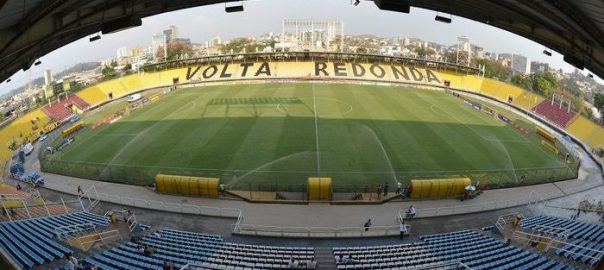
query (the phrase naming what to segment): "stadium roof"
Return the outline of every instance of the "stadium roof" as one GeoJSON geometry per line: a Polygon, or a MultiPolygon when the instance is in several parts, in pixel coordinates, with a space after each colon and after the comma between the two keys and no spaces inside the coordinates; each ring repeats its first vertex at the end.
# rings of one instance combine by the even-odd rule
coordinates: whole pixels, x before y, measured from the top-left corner
{"type": "MultiPolygon", "coordinates": [[[[224,2],[236,2],[232,0],[182,0],[178,1],[166,0],[90,0],[86,1],[70,0],[0,0],[0,68],[0,82],[5,80],[20,69],[27,69],[40,57],[58,48],[78,39],[101,31],[110,32],[129,26],[140,24],[140,18],[180,9],[224,2]]],[[[564,55],[566,61],[580,68],[586,67],[604,79],[604,0],[550,0],[546,1],[502,0],[375,0],[382,3],[395,2],[399,4],[408,2],[412,6],[448,13],[485,23],[517,34],[535,41],[564,55]]]]}

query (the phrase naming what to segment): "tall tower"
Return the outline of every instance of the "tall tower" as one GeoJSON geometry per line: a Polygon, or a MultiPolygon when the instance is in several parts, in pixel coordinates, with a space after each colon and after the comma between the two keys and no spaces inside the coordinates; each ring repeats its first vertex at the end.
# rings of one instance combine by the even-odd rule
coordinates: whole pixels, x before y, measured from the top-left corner
{"type": "Polygon", "coordinates": [[[52,81],[51,70],[45,70],[44,75],[45,82],[45,86],[47,86],[51,85],[52,81]]]}
{"type": "Polygon", "coordinates": [[[469,66],[469,65],[471,61],[471,53],[472,53],[470,40],[469,38],[465,36],[460,36],[462,37],[458,37],[457,44],[457,59],[456,64],[465,64],[469,66]]]}

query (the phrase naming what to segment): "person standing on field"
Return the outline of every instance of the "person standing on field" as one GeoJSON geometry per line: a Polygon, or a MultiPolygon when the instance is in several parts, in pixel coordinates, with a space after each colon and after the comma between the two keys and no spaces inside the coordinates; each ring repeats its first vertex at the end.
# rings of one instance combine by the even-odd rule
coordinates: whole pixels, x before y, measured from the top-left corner
{"type": "Polygon", "coordinates": [[[371,219],[369,219],[364,225],[364,230],[367,231],[368,231],[371,226],[372,226],[371,219]]]}
{"type": "Polygon", "coordinates": [[[389,184],[387,182],[384,184],[383,192],[383,196],[385,199],[388,193],[389,184]]]}

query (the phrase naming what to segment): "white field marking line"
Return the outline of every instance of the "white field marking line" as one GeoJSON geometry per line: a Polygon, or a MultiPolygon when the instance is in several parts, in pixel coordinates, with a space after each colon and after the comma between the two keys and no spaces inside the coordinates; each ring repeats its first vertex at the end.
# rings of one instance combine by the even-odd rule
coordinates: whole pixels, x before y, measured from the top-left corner
{"type": "Polygon", "coordinates": [[[317,164],[317,176],[321,175],[320,174],[320,153],[319,138],[318,125],[317,114],[316,99],[314,85],[313,83],[312,86],[313,100],[313,104],[314,110],[313,108],[314,113],[315,127],[316,148],[317,164]]]}
{"type": "Polygon", "coordinates": [[[238,177],[237,177],[232,181],[227,184],[229,187],[234,185],[242,179],[243,179],[249,175],[250,175],[257,172],[275,172],[273,171],[261,171],[260,169],[264,168],[279,162],[292,158],[296,156],[311,153],[308,151],[304,151],[306,152],[300,152],[281,157],[277,159],[264,164],[252,170],[248,171],[244,174],[238,177]]]}
{"type": "MultiPolygon", "coordinates": [[[[171,113],[165,116],[156,122],[152,125],[140,132],[120,149],[113,157],[108,164],[107,168],[109,165],[113,165],[114,161],[133,143],[137,141],[141,136],[146,134],[146,133],[164,120],[173,115],[176,114],[180,113],[182,109],[189,109],[187,108],[181,108],[181,109],[174,111],[171,113]]],[[[201,97],[198,97],[195,101],[200,98],[204,96],[205,95],[201,95],[201,97]]]]}
{"type": "MultiPolygon", "coordinates": [[[[250,170],[234,169],[221,169],[211,168],[189,167],[165,166],[131,165],[133,164],[112,164],[113,166],[130,167],[140,168],[181,169],[192,170],[190,169],[199,170],[225,172],[247,172],[250,170]]],[[[459,170],[437,171],[432,170],[424,171],[396,171],[396,173],[446,173],[475,172],[479,173],[484,172],[505,172],[510,170],[502,169],[486,169],[482,170],[459,170]]],[[[331,173],[335,174],[339,173],[360,174],[383,174],[383,171],[322,171],[325,173],[331,173]]],[[[91,162],[86,162],[75,160],[60,159],[59,162],[68,162],[76,164],[91,165],[101,165],[105,166],[109,164],[105,163],[91,162]]],[[[518,171],[523,170],[542,170],[549,169],[547,170],[567,168],[566,165],[562,167],[529,167],[517,168],[518,171]]],[[[313,171],[280,170],[279,170],[258,170],[255,172],[269,172],[292,173],[308,173],[313,171]]]]}
{"type": "Polygon", "coordinates": [[[186,106],[186,109],[181,111],[178,115],[184,114],[189,112],[191,110],[197,107],[197,104],[195,99],[194,101],[187,103],[192,105],[188,106],[186,106]]]}
{"type": "Polygon", "coordinates": [[[392,165],[392,163],[381,141],[373,129],[372,129],[366,125],[362,126],[371,134],[378,144],[388,164],[387,164],[389,168],[392,175],[391,175],[393,179],[393,182],[396,186],[397,180],[396,173],[392,165]]]}
{"type": "Polygon", "coordinates": [[[463,125],[481,138],[486,141],[497,142],[510,142],[527,144],[531,142],[527,140],[529,139],[519,140],[509,140],[493,138],[486,137],[484,136],[479,132],[456,117],[444,110],[437,107],[433,105],[430,106],[430,107],[432,111],[437,112],[435,109],[436,109],[444,113],[448,116],[452,118],[463,125]]]}
{"type": "Polygon", "coordinates": [[[276,105],[278,111],[282,113],[287,115],[287,114],[283,108],[282,107],[280,103],[278,105],[277,103],[277,107],[276,105]]]}
{"type": "MultiPolygon", "coordinates": [[[[72,151],[74,149],[78,147],[94,137],[95,136],[89,136],[83,140],[80,140],[76,141],[76,143],[70,146],[69,149],[60,154],[62,155],[66,155],[72,151]]],[[[147,110],[151,111],[161,107],[162,106],[155,106],[150,108],[147,110]]],[[[98,127],[101,128],[105,127],[108,125],[103,125],[105,126],[98,127]]],[[[54,158],[55,154],[54,156],[53,154],[53,160],[54,158]]],[[[148,111],[147,113],[149,113],[148,111]]],[[[122,118],[123,120],[123,117],[122,118]]]]}
{"type": "Polygon", "coordinates": [[[135,136],[138,134],[136,133],[132,133],[128,134],[126,133],[122,134],[118,133],[110,133],[106,134],[94,134],[90,136],[97,137],[120,137],[135,136]]]}
{"type": "MultiPolygon", "coordinates": [[[[462,121],[461,121],[456,117],[444,110],[439,107],[434,106],[434,105],[423,97],[427,97],[421,93],[417,92],[419,93],[415,93],[419,98],[430,104],[431,104],[430,107],[432,111],[436,112],[435,108],[443,112],[448,116],[454,119],[465,126],[483,139],[487,141],[490,141],[507,142],[523,143],[527,144],[531,142],[527,139],[523,137],[523,140],[506,140],[494,138],[488,138],[484,136],[462,121]]],[[[487,124],[491,124],[485,120],[479,117],[478,118],[479,120],[487,124]]],[[[437,98],[451,100],[447,97],[437,97],[437,98]]]]}
{"type": "MultiPolygon", "coordinates": [[[[530,140],[523,138],[523,140],[507,140],[492,138],[488,138],[484,136],[463,122],[461,121],[456,117],[446,111],[434,106],[435,105],[431,105],[431,110],[435,111],[434,108],[438,109],[465,126],[483,139],[487,141],[489,141],[495,143],[504,149],[508,158],[511,162],[511,158],[507,149],[501,142],[508,142],[517,143],[530,144],[530,140]]],[[[540,150],[545,153],[549,155],[542,147],[536,147],[540,150]]],[[[511,163],[512,167],[513,171],[517,171],[514,167],[513,163],[511,163]]],[[[568,164],[564,163],[564,167],[569,168],[568,164]]],[[[556,159],[554,160],[558,163],[560,163],[560,161],[556,159]]],[[[515,174],[516,180],[518,182],[517,176],[515,174]]],[[[482,121],[486,123],[487,122],[481,119],[482,121]]]]}
{"type": "Polygon", "coordinates": [[[513,161],[506,147],[499,141],[494,141],[495,144],[499,146],[503,149],[508,159],[508,161],[512,168],[513,174],[517,184],[519,183],[519,181],[513,161]]]}
{"type": "MultiPolygon", "coordinates": [[[[522,143],[520,142],[526,143],[530,143],[530,140],[524,137],[520,137],[523,139],[521,140],[510,140],[496,139],[497,141],[502,142],[517,142],[522,143]]],[[[488,122],[488,121],[477,115],[474,117],[478,119],[482,122],[486,124],[492,124],[488,122]]],[[[467,110],[471,108],[467,107],[462,107],[467,110]]],[[[508,125],[506,124],[502,125],[504,126],[508,125]]],[[[471,114],[469,114],[473,116],[475,115],[471,114]]]]}
{"type": "MultiPolygon", "coordinates": [[[[519,143],[530,144],[530,140],[526,138],[522,137],[524,139],[522,140],[509,140],[497,139],[491,140],[489,141],[496,142],[506,142],[519,143]]],[[[557,162],[556,163],[565,165],[563,166],[570,169],[569,165],[564,162],[563,162],[558,159],[552,157],[552,159],[557,162]]],[[[546,154],[546,156],[551,156],[551,153],[547,152],[543,147],[535,147],[537,148],[542,152],[546,154]]],[[[487,121],[482,119],[483,118],[479,118],[482,122],[488,123],[487,121]]],[[[451,116],[449,113],[445,112],[447,115],[451,116]]],[[[431,104],[431,110],[432,108],[433,104],[432,106],[431,104]]],[[[502,145],[504,148],[506,147],[502,145]]],[[[488,140],[490,139],[485,139],[488,140]]],[[[509,152],[508,155],[509,157],[509,152]]]]}
{"type": "MultiPolygon", "coordinates": [[[[343,115],[341,116],[351,113],[353,110],[353,106],[350,104],[346,102],[341,101],[336,99],[331,98],[327,98],[319,97],[318,100],[325,100],[332,101],[338,103],[343,104],[348,106],[348,109],[340,114],[343,115]]],[[[281,103],[277,104],[277,110],[284,114],[286,114],[286,113],[283,108],[284,107],[281,103]]],[[[311,98],[299,98],[300,100],[309,99],[311,98]]]]}
{"type": "Polygon", "coordinates": [[[563,164],[565,168],[570,169],[571,169],[569,165],[565,162],[552,156],[553,153],[549,152],[544,149],[544,147],[535,145],[535,148],[539,149],[539,150],[545,154],[545,156],[548,156],[558,164],[563,164]]]}

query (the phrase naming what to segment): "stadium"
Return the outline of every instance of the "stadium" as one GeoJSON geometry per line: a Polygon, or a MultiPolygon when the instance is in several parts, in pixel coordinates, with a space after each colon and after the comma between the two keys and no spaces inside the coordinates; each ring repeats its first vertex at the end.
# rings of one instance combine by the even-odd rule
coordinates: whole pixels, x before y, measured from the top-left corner
{"type": "MultiPolygon", "coordinates": [[[[604,269],[603,159],[597,152],[604,148],[604,127],[572,109],[569,100],[560,95],[544,96],[507,82],[485,77],[484,68],[441,61],[366,53],[291,51],[223,54],[165,61],[143,65],[137,72],[95,83],[73,92],[68,91],[6,123],[0,130],[3,179],[0,188],[3,215],[0,225],[0,251],[3,269],[211,269],[604,269]]],[[[146,16],[212,3],[196,1],[158,7],[133,0],[131,12],[146,16]]],[[[573,62],[600,74],[601,42],[592,54],[560,49],[573,62]]],[[[527,34],[504,23],[498,26],[554,48],[565,48],[546,33],[527,34]]],[[[491,7],[491,2],[468,1],[480,8],[448,12],[471,18],[491,7]]],[[[398,1],[374,1],[380,9],[406,12],[398,1]]],[[[1,59],[10,71],[15,56],[8,42],[1,59]]],[[[417,1],[413,6],[442,11],[440,4],[417,1]]],[[[131,22],[118,19],[103,26],[113,30],[131,22]]],[[[49,16],[65,7],[58,3],[38,16],[49,16]]],[[[84,27],[75,31],[79,38],[99,30],[84,27]]],[[[54,49],[49,46],[32,50],[35,56],[54,49]]],[[[57,49],[76,37],[70,37],[53,44],[57,49]]],[[[12,74],[1,72],[2,80],[12,74]]]]}

